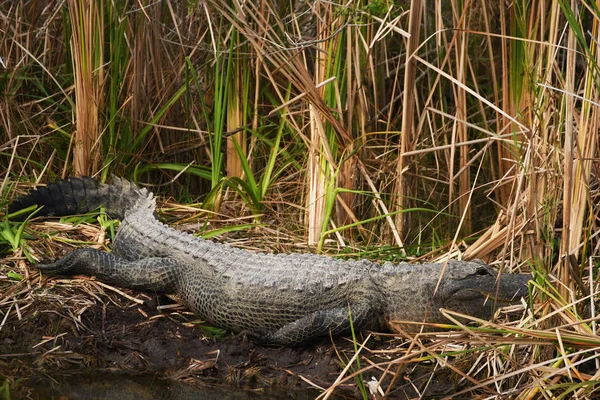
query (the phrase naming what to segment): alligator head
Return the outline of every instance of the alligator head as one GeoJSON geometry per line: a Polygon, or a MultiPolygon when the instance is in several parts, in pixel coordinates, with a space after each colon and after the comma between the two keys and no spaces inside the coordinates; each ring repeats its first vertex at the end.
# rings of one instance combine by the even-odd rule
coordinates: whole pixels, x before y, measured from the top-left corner
{"type": "Polygon", "coordinates": [[[421,322],[452,323],[441,314],[440,309],[448,309],[489,321],[496,309],[511,304],[517,303],[528,294],[528,282],[532,276],[524,274],[503,274],[499,276],[495,270],[484,264],[473,262],[451,261],[447,266],[440,284],[436,289],[443,264],[423,264],[423,270],[415,273],[408,281],[405,274],[388,274],[384,282],[378,285],[382,291],[382,301],[384,305],[386,323],[393,331],[395,326],[404,330],[413,331],[421,329],[419,325],[397,323],[398,320],[421,322]]]}

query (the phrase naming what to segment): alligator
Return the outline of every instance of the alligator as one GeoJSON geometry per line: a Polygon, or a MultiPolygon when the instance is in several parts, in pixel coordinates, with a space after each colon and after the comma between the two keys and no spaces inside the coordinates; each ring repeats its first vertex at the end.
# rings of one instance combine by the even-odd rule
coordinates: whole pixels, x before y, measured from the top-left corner
{"type": "Polygon", "coordinates": [[[89,248],[81,248],[52,263],[36,265],[39,270],[50,274],[95,276],[99,280],[122,287],[174,294],[203,320],[233,332],[246,333],[251,340],[271,345],[294,346],[316,337],[346,333],[352,328],[378,331],[387,328],[410,329],[416,325],[405,322],[449,323],[439,309],[448,309],[483,319],[491,319],[497,307],[517,302],[527,294],[530,274],[498,274],[488,265],[475,261],[450,261],[446,263],[378,263],[366,260],[344,260],[316,254],[269,254],[253,252],[210,241],[172,228],[160,222],[156,216],[156,202],[152,193],[124,179],[113,178],[111,184],[102,184],[89,177],[68,179],[42,186],[15,200],[7,209],[10,214],[36,204],[40,207],[37,216],[61,216],[88,212],[103,206],[108,215],[122,220],[110,252],[89,248]]]}

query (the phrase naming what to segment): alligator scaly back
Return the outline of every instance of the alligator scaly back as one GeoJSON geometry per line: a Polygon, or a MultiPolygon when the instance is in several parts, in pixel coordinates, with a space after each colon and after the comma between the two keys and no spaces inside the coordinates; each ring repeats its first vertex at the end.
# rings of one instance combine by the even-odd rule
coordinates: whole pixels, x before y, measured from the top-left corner
{"type": "MultiPolygon", "coordinates": [[[[41,208],[36,215],[41,216],[65,216],[85,213],[104,206],[107,214],[114,218],[122,219],[129,210],[144,208],[153,213],[155,208],[155,200],[152,194],[146,188],[139,188],[134,184],[124,179],[115,177],[110,184],[100,183],[92,178],[85,176],[80,178],[74,177],[39,187],[20,197],[10,204],[8,208],[8,214],[36,205],[41,208]]],[[[21,220],[27,216],[20,216],[21,220]]]]}

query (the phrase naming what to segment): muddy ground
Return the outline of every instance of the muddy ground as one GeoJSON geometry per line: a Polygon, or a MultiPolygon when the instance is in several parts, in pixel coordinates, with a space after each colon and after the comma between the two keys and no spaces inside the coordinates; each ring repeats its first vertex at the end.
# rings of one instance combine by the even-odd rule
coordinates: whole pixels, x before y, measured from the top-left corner
{"type": "MultiPolygon", "coordinates": [[[[346,338],[323,339],[298,348],[276,348],[257,345],[243,337],[221,332],[219,340],[211,335],[208,328],[197,325],[194,315],[164,296],[109,287],[89,278],[72,279],[49,277],[40,278],[35,269],[31,269],[29,279],[14,283],[7,276],[8,264],[4,264],[0,288],[4,298],[2,308],[4,321],[0,334],[0,371],[14,398],[115,398],[184,398],[188,397],[219,398],[282,398],[282,390],[288,398],[314,398],[335,382],[346,363],[354,353],[353,345],[346,338]]],[[[385,388],[395,376],[395,385],[388,398],[417,398],[426,394],[434,397],[457,390],[442,370],[433,371],[432,365],[426,363],[414,368],[415,364],[394,366],[383,380],[385,388]]],[[[388,350],[402,347],[402,341],[375,336],[367,344],[368,350],[363,350],[362,366],[391,360],[388,350]],[[374,353],[375,349],[386,350],[380,355],[374,353]]],[[[350,398],[361,397],[354,378],[336,387],[334,398],[350,398]]],[[[371,369],[362,375],[364,380],[379,379],[383,371],[371,369]]],[[[353,366],[347,376],[358,368],[353,366]]]]}

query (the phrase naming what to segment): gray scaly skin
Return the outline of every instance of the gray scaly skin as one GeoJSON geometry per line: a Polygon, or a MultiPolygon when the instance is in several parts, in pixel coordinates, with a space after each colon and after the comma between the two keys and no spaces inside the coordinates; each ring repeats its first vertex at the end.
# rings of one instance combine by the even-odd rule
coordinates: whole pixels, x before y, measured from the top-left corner
{"type": "Polygon", "coordinates": [[[13,212],[33,204],[43,205],[41,215],[63,215],[89,211],[103,205],[109,215],[122,219],[111,253],[89,248],[75,250],[55,263],[36,266],[49,274],[92,275],[103,281],[119,286],[175,294],[203,320],[235,332],[245,332],[260,342],[281,345],[295,345],[319,336],[348,332],[351,322],[357,328],[376,330],[387,327],[390,320],[447,322],[438,309],[446,308],[484,319],[492,317],[494,304],[501,306],[518,301],[527,294],[528,275],[503,275],[499,281],[494,270],[482,263],[455,261],[449,262],[438,290],[433,294],[444,265],[435,263],[413,264],[403,263],[382,265],[365,260],[347,261],[314,254],[271,254],[255,253],[216,243],[175,230],[161,223],[155,216],[155,201],[151,193],[117,177],[108,186],[85,177],[81,179],[74,178],[39,188],[11,204],[8,211],[13,212]]]}

